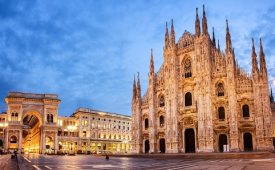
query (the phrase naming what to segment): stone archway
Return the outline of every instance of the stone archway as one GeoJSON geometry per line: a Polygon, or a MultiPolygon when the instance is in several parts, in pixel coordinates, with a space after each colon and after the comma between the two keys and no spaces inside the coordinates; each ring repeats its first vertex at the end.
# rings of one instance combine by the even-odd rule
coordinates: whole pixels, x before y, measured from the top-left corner
{"type": "Polygon", "coordinates": [[[18,142],[18,137],[15,135],[11,135],[9,139],[9,149],[14,150],[18,150],[19,145],[18,142]]]}
{"type": "Polygon", "coordinates": [[[193,128],[188,128],[190,129],[186,129],[184,134],[185,144],[185,152],[187,153],[191,153],[195,152],[195,133],[193,128]]]}
{"type": "Polygon", "coordinates": [[[40,153],[41,149],[41,135],[42,118],[39,112],[37,111],[33,111],[26,111],[23,115],[23,124],[22,141],[22,147],[24,150],[24,152],[36,153],[40,153]]]}

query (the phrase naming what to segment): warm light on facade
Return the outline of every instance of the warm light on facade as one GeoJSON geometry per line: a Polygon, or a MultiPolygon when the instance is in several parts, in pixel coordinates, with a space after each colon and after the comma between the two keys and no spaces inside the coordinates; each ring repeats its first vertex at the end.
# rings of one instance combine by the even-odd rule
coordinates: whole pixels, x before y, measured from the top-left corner
{"type": "Polygon", "coordinates": [[[8,123],[4,122],[6,123],[0,123],[0,127],[7,127],[8,125],[8,123]]]}

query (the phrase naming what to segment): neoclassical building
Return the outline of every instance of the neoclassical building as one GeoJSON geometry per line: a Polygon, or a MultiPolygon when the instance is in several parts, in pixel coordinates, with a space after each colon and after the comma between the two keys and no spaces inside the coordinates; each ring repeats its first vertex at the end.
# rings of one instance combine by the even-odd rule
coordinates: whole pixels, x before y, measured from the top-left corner
{"type": "Polygon", "coordinates": [[[61,102],[57,95],[53,94],[38,94],[15,92],[10,92],[6,98],[7,112],[0,114],[0,149],[3,149],[7,151],[18,150],[18,152],[49,153],[55,153],[59,152],[66,153],[94,153],[103,152],[122,153],[130,151],[130,144],[131,118],[128,116],[85,108],[78,108],[75,113],[68,117],[60,116],[58,114],[59,103],[61,102]]]}
{"type": "Polygon", "coordinates": [[[133,87],[132,110],[132,152],[137,153],[151,153],[164,152],[168,153],[191,152],[225,152],[272,150],[272,116],[270,104],[269,93],[268,76],[264,52],[261,38],[260,40],[258,57],[255,49],[254,40],[252,39],[251,57],[249,57],[252,63],[252,69],[250,74],[243,71],[237,63],[235,56],[234,49],[232,45],[228,22],[226,19],[226,47],[224,51],[220,49],[219,41],[216,42],[214,31],[212,36],[209,34],[206,14],[203,7],[203,15],[201,21],[196,8],[195,24],[194,22],[195,34],[185,31],[177,42],[172,19],[170,33],[166,23],[165,39],[163,51],[164,61],[159,70],[155,73],[154,66],[153,52],[151,51],[150,69],[148,75],[148,87],[145,94],[141,97],[141,90],[139,77],[134,82],[133,87]]]}

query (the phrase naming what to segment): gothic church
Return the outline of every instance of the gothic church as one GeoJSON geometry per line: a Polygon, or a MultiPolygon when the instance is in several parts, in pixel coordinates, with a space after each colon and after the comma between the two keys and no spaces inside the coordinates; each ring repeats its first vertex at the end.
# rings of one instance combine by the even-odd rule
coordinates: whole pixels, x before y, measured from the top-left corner
{"type": "Polygon", "coordinates": [[[257,56],[253,38],[252,42],[251,56],[252,66],[251,74],[246,73],[239,67],[235,58],[234,49],[232,45],[228,22],[226,19],[226,48],[223,52],[220,48],[219,42],[216,43],[214,32],[211,38],[208,32],[208,26],[205,11],[203,6],[203,14],[201,22],[196,8],[195,30],[195,34],[185,31],[176,43],[174,27],[172,20],[170,33],[166,25],[164,52],[163,50],[164,62],[158,71],[155,73],[154,66],[153,52],[151,52],[150,69],[148,76],[149,84],[146,92],[142,97],[139,76],[134,82],[133,87],[132,110],[132,153],[147,153],[216,152],[228,152],[249,151],[272,150],[272,124],[271,120],[272,116],[270,105],[269,94],[268,77],[264,52],[261,38],[260,41],[258,58],[257,56]]]}

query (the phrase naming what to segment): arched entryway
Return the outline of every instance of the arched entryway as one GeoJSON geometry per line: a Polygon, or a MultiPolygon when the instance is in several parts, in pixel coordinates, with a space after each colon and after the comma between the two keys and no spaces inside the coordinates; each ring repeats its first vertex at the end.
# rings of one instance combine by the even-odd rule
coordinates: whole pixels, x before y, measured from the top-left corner
{"type": "Polygon", "coordinates": [[[224,152],[225,150],[224,149],[224,145],[227,145],[227,136],[224,134],[220,134],[219,137],[219,152],[224,152]]]}
{"type": "Polygon", "coordinates": [[[18,150],[18,137],[14,135],[12,135],[11,137],[10,135],[9,142],[9,149],[14,150],[18,150]]]}
{"type": "Polygon", "coordinates": [[[159,147],[160,153],[165,153],[166,148],[165,147],[165,139],[163,138],[159,140],[159,147]]]}
{"type": "MultiPolygon", "coordinates": [[[[25,153],[26,152],[35,153],[39,153],[40,151],[41,130],[42,121],[41,117],[39,113],[34,111],[31,111],[24,114],[23,119],[23,130],[22,137],[23,141],[22,143],[22,147],[25,153]]],[[[47,145],[46,146],[47,148],[47,145]]]]}
{"type": "Polygon", "coordinates": [[[252,137],[251,133],[244,133],[243,137],[244,147],[244,151],[252,151],[253,149],[253,144],[252,137]]]}
{"type": "Polygon", "coordinates": [[[47,136],[45,140],[46,140],[46,153],[50,154],[53,153],[54,153],[54,142],[52,137],[48,136],[47,136]]]}
{"type": "Polygon", "coordinates": [[[145,153],[149,153],[150,147],[150,145],[149,140],[145,140],[145,153]]]}
{"type": "Polygon", "coordinates": [[[190,129],[186,129],[185,132],[184,139],[185,137],[185,152],[187,153],[191,153],[195,152],[195,133],[193,129],[191,127],[190,129]]]}
{"type": "Polygon", "coordinates": [[[0,139],[0,148],[1,150],[4,146],[3,140],[0,139]]]}

